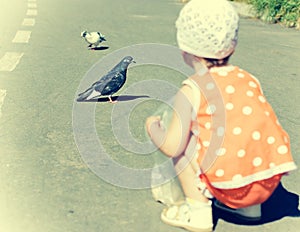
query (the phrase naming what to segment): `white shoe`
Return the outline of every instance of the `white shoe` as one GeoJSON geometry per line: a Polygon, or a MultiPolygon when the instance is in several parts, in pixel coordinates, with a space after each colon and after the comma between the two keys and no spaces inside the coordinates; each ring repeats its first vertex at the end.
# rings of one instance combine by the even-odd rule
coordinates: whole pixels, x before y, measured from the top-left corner
{"type": "Polygon", "coordinates": [[[165,223],[172,226],[181,227],[193,232],[213,232],[212,213],[211,200],[207,203],[198,202],[191,204],[186,201],[182,201],[172,205],[172,206],[165,208],[161,214],[161,220],[165,223]]]}

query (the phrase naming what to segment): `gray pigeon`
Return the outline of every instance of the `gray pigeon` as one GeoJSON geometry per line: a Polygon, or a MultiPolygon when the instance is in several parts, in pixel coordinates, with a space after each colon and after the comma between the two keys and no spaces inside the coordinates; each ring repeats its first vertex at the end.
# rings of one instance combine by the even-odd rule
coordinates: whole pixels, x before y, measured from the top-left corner
{"type": "Polygon", "coordinates": [[[78,95],[78,97],[77,101],[83,101],[88,100],[95,99],[101,96],[108,96],[110,102],[112,103],[116,102],[111,99],[111,96],[119,90],[124,84],[126,80],[126,76],[128,67],[132,62],[136,63],[135,62],[131,56],[126,56],[110,71],[105,75],[98,81],[92,84],[93,85],[86,90],[78,95]]]}
{"type": "Polygon", "coordinates": [[[90,44],[87,46],[92,49],[95,48],[97,48],[100,43],[104,41],[106,41],[105,36],[99,32],[90,32],[85,31],[81,32],[81,37],[85,38],[85,41],[90,44]]]}

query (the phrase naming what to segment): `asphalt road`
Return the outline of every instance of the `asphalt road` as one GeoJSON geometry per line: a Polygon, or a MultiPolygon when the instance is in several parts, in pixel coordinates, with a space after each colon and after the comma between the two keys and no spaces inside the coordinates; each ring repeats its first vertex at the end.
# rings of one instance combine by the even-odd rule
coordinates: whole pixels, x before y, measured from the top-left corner
{"type": "MultiPolygon", "coordinates": [[[[122,188],[105,182],[89,169],[79,153],[73,136],[72,115],[74,100],[80,84],[86,73],[97,61],[119,49],[139,43],[154,43],[176,45],[174,22],[182,5],[176,0],[101,0],[19,1],[15,0],[7,1],[2,0],[0,12],[0,88],[7,91],[0,121],[0,232],[60,232],[64,231],[77,232],[87,231],[91,232],[122,231],[130,232],[143,231],[147,232],[160,231],[168,232],[183,230],[164,225],[159,218],[163,206],[153,201],[149,189],[138,190],[122,188]],[[106,35],[108,49],[92,51],[86,49],[87,44],[79,37],[82,30],[99,30],[106,35]],[[12,53],[17,56],[7,58],[12,53]]],[[[298,100],[300,91],[300,50],[299,31],[283,28],[278,25],[268,25],[255,20],[242,18],[240,28],[240,38],[237,50],[231,61],[256,75],[261,81],[265,94],[276,112],[281,123],[290,135],[295,159],[299,165],[300,110],[298,100]]],[[[118,162],[136,167],[151,165],[152,161],[143,156],[137,156],[122,147],[113,136],[110,121],[113,105],[101,102],[97,105],[95,122],[99,136],[109,154],[118,162]]],[[[238,231],[243,232],[284,231],[295,232],[299,230],[300,222],[299,218],[285,218],[272,223],[253,227],[235,225],[220,220],[217,226],[216,232],[238,231]]],[[[165,80],[179,86],[183,77],[159,67],[145,66],[130,69],[131,78],[127,80],[124,90],[136,82],[153,78],[165,80]]],[[[133,113],[132,134],[139,139],[143,139],[142,123],[145,117],[157,107],[149,102],[133,113]]],[[[300,193],[300,173],[298,169],[283,180],[284,185],[292,192],[300,193]]],[[[127,101],[119,102],[126,106],[127,101]]]]}

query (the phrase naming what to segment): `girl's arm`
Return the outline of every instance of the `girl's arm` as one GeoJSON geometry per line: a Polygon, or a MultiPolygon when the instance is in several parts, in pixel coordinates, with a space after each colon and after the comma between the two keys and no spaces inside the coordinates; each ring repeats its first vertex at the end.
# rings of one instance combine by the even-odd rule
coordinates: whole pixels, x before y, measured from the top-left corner
{"type": "Polygon", "coordinates": [[[164,128],[158,116],[152,116],[147,119],[146,123],[147,131],[153,142],[164,154],[170,157],[176,157],[183,153],[189,141],[190,133],[190,129],[192,113],[192,90],[188,85],[184,85],[176,95],[175,99],[172,119],[168,129],[164,128]]]}

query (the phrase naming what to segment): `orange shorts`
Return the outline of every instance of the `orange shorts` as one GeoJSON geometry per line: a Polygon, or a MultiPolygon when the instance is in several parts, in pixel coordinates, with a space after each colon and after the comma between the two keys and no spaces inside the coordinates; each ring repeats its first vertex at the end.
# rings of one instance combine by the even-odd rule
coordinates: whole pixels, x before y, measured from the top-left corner
{"type": "Polygon", "coordinates": [[[234,189],[219,189],[212,186],[207,178],[204,174],[200,174],[200,178],[202,182],[206,183],[206,185],[211,194],[218,200],[224,204],[232,208],[242,208],[247,207],[253,205],[260,204],[267,200],[272,194],[280,182],[282,174],[276,175],[268,179],[257,181],[243,187],[234,189]]]}

